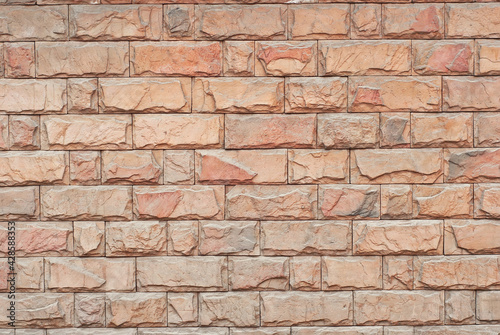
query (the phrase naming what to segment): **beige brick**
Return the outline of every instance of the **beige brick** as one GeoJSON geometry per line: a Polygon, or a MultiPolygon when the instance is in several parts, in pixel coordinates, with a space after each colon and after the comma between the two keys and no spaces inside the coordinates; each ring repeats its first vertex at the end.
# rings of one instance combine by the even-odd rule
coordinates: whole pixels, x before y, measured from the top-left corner
{"type": "Polygon", "coordinates": [[[75,326],[86,327],[105,327],[105,293],[76,293],[75,296],[75,326]]]}
{"type": "Polygon", "coordinates": [[[382,5],[382,30],[384,38],[437,39],[442,38],[444,34],[444,4],[390,4],[386,5],[382,5]]]}
{"type": "MultiPolygon", "coordinates": [[[[179,328],[169,327],[168,330],[170,334],[177,335],[199,335],[197,334],[206,335],[229,335],[229,328],[225,327],[226,328],[218,327],[200,327],[196,328],[192,327],[188,328],[189,327],[181,327],[179,328]]],[[[165,333],[165,329],[157,328],[138,328],[138,335],[161,335],[165,333]]]]}
{"type": "Polygon", "coordinates": [[[18,219],[31,220],[38,218],[40,210],[40,204],[39,187],[35,186],[27,186],[25,187],[4,187],[0,188],[0,219],[9,220],[14,220],[18,219]]]}
{"type": "Polygon", "coordinates": [[[105,222],[81,221],[79,222],[73,222],[74,230],[74,252],[75,256],[105,256],[105,222]]]}
{"type": "Polygon", "coordinates": [[[70,151],[70,184],[87,185],[99,185],[101,182],[101,157],[100,152],[96,151],[70,151]]]}
{"type": "Polygon", "coordinates": [[[412,147],[471,147],[473,140],[473,113],[412,113],[411,120],[412,147]]]}
{"type": "Polygon", "coordinates": [[[500,252],[500,241],[497,236],[500,236],[500,223],[493,220],[446,220],[444,234],[445,254],[487,254],[500,252]]]}
{"type": "Polygon", "coordinates": [[[261,291],[268,290],[287,290],[289,286],[289,261],[287,257],[229,257],[228,265],[229,277],[229,289],[233,291],[240,290],[257,290],[261,291]]]}
{"type": "Polygon", "coordinates": [[[340,77],[327,77],[329,78],[314,77],[300,78],[290,77],[285,79],[285,113],[305,113],[342,112],[346,111],[347,105],[347,79],[340,77]]]}
{"type": "Polygon", "coordinates": [[[473,54],[474,48],[473,41],[458,41],[412,41],[413,55],[413,68],[416,73],[422,75],[458,74],[473,74],[473,63],[474,58],[473,54]]]}
{"type": "Polygon", "coordinates": [[[202,326],[227,326],[246,327],[259,325],[259,292],[232,293],[234,292],[222,293],[200,293],[199,297],[200,303],[200,322],[202,326]]]}
{"type": "MultiPolygon", "coordinates": [[[[12,269],[11,258],[0,258],[0,292],[10,292],[11,290],[12,282],[8,281],[12,278],[11,272],[16,273],[14,282],[15,288],[15,292],[43,292],[44,288],[43,275],[44,277],[43,264],[43,258],[34,257],[32,258],[17,258],[14,264],[14,268],[12,269]]],[[[4,242],[5,246],[8,243],[4,242]]]]}
{"type": "Polygon", "coordinates": [[[483,291],[478,291],[477,294],[477,319],[481,321],[492,322],[496,322],[500,321],[500,291],[493,291],[489,292],[483,291]]]}
{"type": "Polygon", "coordinates": [[[5,77],[12,78],[31,78],[35,77],[35,45],[31,42],[23,42],[19,43],[6,43],[4,48],[5,72],[5,77]]]}
{"type": "Polygon", "coordinates": [[[165,293],[131,293],[127,294],[121,293],[106,293],[106,327],[132,327],[167,326],[167,297],[165,293]]]}
{"type": "Polygon", "coordinates": [[[338,327],[338,326],[334,328],[330,327],[293,327],[291,335],[329,335],[333,334],[344,335],[383,335],[384,327],[369,327],[365,326],[361,327],[338,327]]]}
{"type": "Polygon", "coordinates": [[[375,289],[382,289],[382,257],[372,256],[366,257],[322,257],[322,290],[352,290],[375,289]]]}
{"type": "Polygon", "coordinates": [[[138,151],[102,151],[102,180],[104,184],[162,184],[163,170],[163,152],[159,150],[149,151],[151,150],[142,150],[138,151]]]}
{"type": "Polygon", "coordinates": [[[288,151],[288,182],[294,184],[315,184],[348,182],[349,174],[348,168],[349,166],[349,152],[346,150],[320,150],[296,149],[288,151]]]}
{"type": "Polygon", "coordinates": [[[331,185],[319,186],[319,218],[326,219],[362,219],[379,218],[380,214],[380,187],[367,185],[342,185],[331,185]]]}
{"type": "Polygon", "coordinates": [[[412,185],[394,185],[391,184],[387,185],[381,185],[381,219],[409,219],[413,216],[412,185]]]}
{"type": "Polygon", "coordinates": [[[495,182],[500,181],[500,171],[495,167],[500,161],[500,149],[445,149],[444,156],[445,181],[454,183],[459,182],[473,183],[476,182],[495,182]]]}
{"type": "Polygon", "coordinates": [[[194,150],[164,150],[164,184],[194,184],[194,150]]]}
{"type": "Polygon", "coordinates": [[[168,221],[168,230],[167,237],[168,235],[167,249],[169,255],[184,255],[188,256],[193,255],[198,255],[198,248],[199,234],[198,221],[168,221]]]}
{"type": "Polygon", "coordinates": [[[383,256],[383,288],[386,290],[412,290],[413,288],[414,277],[413,266],[413,256],[383,256]]]}
{"type": "MultiPolygon", "coordinates": [[[[0,115],[0,150],[4,150],[8,149],[9,145],[9,121],[8,123],[9,117],[6,115],[0,115]]],[[[1,63],[1,58],[0,61],[1,63]]]]}
{"type": "Polygon", "coordinates": [[[295,39],[305,40],[314,39],[337,39],[348,38],[349,26],[349,7],[345,4],[312,4],[310,5],[304,4],[292,5],[288,6],[289,16],[288,20],[289,28],[289,39],[295,39]]]}
{"type": "Polygon", "coordinates": [[[200,255],[222,255],[226,254],[233,255],[259,255],[259,225],[257,221],[202,221],[200,224],[200,244],[199,249],[200,255]]]}
{"type": "Polygon", "coordinates": [[[321,258],[314,256],[298,256],[290,258],[290,286],[292,290],[296,290],[311,291],[320,290],[321,286],[321,258]]]}
{"type": "Polygon", "coordinates": [[[500,75],[500,45],[499,41],[495,40],[476,40],[476,61],[475,74],[480,75],[500,75]]]}
{"type": "Polygon", "coordinates": [[[106,256],[134,256],[157,255],[167,255],[167,234],[166,223],[152,221],[148,222],[133,221],[125,224],[121,222],[108,222],[106,225],[106,256]]]}
{"type": "Polygon", "coordinates": [[[410,148],[410,113],[380,113],[380,148],[410,148]]]}
{"type": "Polygon", "coordinates": [[[490,325],[477,325],[473,326],[445,326],[423,327],[415,327],[415,335],[471,335],[481,333],[489,335],[500,331],[500,326],[490,325]]]}
{"type": "Polygon", "coordinates": [[[290,328],[282,327],[262,327],[260,328],[231,328],[231,335],[289,335],[290,333],[290,328]]]}
{"type": "Polygon", "coordinates": [[[67,80],[68,96],[68,113],[82,114],[93,113],[98,113],[98,100],[97,79],[79,78],[73,78],[67,80]]]}
{"type": "Polygon", "coordinates": [[[382,32],[381,8],[382,8],[380,4],[356,4],[352,6],[351,21],[351,37],[354,38],[364,39],[369,38],[381,38],[382,32]]]}
{"type": "Polygon", "coordinates": [[[443,111],[497,111],[500,107],[500,98],[496,93],[500,88],[500,77],[443,77],[443,111]]]}
{"type": "Polygon", "coordinates": [[[472,217],[473,208],[472,203],[473,194],[472,185],[462,184],[445,184],[441,185],[414,185],[413,192],[413,217],[421,219],[432,219],[455,218],[465,218],[472,217]]]}
{"type": "Polygon", "coordinates": [[[484,113],[478,112],[474,114],[474,137],[475,135],[474,144],[475,147],[500,147],[500,113],[484,113]]]}
{"type": "MultiPolygon", "coordinates": [[[[39,116],[15,115],[11,115],[9,118],[9,140],[10,150],[40,150],[40,120],[39,116]]],[[[43,153],[39,155],[43,157],[43,153]]]]}
{"type": "Polygon", "coordinates": [[[474,187],[474,218],[500,218],[500,208],[499,204],[500,194],[500,186],[497,184],[476,184],[474,187]]]}
{"type": "Polygon", "coordinates": [[[500,6],[498,3],[482,4],[481,3],[475,4],[470,3],[466,4],[448,4],[446,7],[446,36],[449,38],[496,38],[500,37],[499,29],[500,23],[497,18],[500,13],[500,6]],[[462,23],[467,22],[467,24],[462,23]]]}
{"type": "Polygon", "coordinates": [[[168,297],[168,326],[195,326],[199,325],[198,316],[198,295],[195,293],[175,293],[169,292],[167,297],[168,297]]]}
{"type": "Polygon", "coordinates": [[[223,58],[224,76],[253,76],[255,71],[255,65],[254,58],[255,54],[254,49],[254,41],[225,41],[223,45],[223,58]]]}
{"type": "Polygon", "coordinates": [[[475,324],[476,297],[474,291],[445,291],[445,324],[475,324]]]}
{"type": "Polygon", "coordinates": [[[338,113],[334,114],[318,114],[318,146],[326,148],[373,148],[377,146],[379,142],[379,115],[375,113],[357,114],[338,113]]]}
{"type": "Polygon", "coordinates": [[[258,76],[314,76],[317,74],[317,46],[316,42],[308,41],[301,42],[297,41],[289,41],[285,42],[257,42],[255,48],[256,48],[255,59],[255,74],[258,76]]]}

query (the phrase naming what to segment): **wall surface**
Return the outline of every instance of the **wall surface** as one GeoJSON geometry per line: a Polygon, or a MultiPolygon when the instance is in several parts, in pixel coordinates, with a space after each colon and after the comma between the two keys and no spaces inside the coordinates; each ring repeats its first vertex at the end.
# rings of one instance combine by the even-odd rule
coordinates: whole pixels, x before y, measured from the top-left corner
{"type": "Polygon", "coordinates": [[[395,0],[344,1],[312,0],[101,0],[0,0],[0,312],[0,335],[356,335],[500,335],[500,3],[481,1],[450,2],[395,0]],[[9,248],[15,244],[15,263],[9,261],[9,248]],[[17,330],[8,325],[12,314],[17,330]]]}

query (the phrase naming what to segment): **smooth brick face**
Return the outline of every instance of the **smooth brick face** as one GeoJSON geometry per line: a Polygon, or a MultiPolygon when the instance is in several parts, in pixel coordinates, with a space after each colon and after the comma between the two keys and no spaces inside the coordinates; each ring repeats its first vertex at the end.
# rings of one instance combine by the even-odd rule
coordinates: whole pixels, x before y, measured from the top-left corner
{"type": "Polygon", "coordinates": [[[340,39],[347,38],[349,27],[349,10],[347,5],[341,4],[329,4],[315,5],[292,5],[288,7],[289,19],[289,38],[302,40],[317,39],[340,39]],[[317,23],[313,25],[309,22],[317,23]]]}
{"type": "Polygon", "coordinates": [[[500,12],[500,6],[494,3],[488,4],[481,4],[448,4],[446,7],[446,17],[447,25],[446,33],[447,37],[466,38],[496,38],[500,37],[500,34],[498,30],[500,23],[497,18],[500,12]],[[462,22],[470,22],[466,25],[462,24],[462,22]]]}
{"type": "Polygon", "coordinates": [[[384,38],[396,38],[427,39],[442,38],[444,30],[443,4],[421,4],[403,5],[396,4],[392,5],[382,5],[383,9],[382,21],[383,23],[382,30],[384,38]]]}

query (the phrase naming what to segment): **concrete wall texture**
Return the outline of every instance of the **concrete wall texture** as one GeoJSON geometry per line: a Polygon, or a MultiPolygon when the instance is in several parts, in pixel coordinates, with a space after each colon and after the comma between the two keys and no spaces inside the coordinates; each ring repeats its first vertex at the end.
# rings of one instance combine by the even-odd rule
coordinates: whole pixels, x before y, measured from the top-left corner
{"type": "Polygon", "coordinates": [[[81,0],[0,0],[0,312],[0,335],[473,335],[500,335],[500,3],[492,1],[326,0],[81,0]]]}

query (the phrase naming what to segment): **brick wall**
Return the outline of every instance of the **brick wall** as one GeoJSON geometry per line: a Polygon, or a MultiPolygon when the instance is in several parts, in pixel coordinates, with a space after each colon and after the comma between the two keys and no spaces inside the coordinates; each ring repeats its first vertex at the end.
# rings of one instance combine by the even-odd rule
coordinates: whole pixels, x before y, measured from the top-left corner
{"type": "Polygon", "coordinates": [[[0,335],[334,335],[500,335],[500,2],[449,3],[401,0],[338,1],[318,0],[135,0],[37,0],[0,0],[0,311],[0,335]],[[8,220],[16,221],[16,332],[8,324],[8,220]]]}

